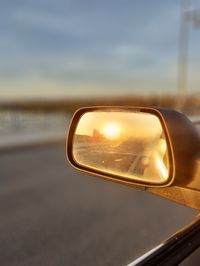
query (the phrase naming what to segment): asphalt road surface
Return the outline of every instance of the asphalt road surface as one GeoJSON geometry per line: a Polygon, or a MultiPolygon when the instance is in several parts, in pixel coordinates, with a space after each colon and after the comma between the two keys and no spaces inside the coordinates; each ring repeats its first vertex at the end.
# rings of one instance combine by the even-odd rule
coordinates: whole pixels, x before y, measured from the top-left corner
{"type": "MultiPolygon", "coordinates": [[[[162,240],[168,237],[184,225],[193,220],[197,212],[193,210],[176,204],[143,191],[113,183],[80,173],[75,170],[65,161],[65,147],[63,143],[0,153],[0,265],[4,266],[25,266],[40,265],[44,266],[85,265],[89,266],[118,265],[126,265],[144,252],[158,244],[162,240]]],[[[199,265],[200,257],[200,250],[182,265],[199,265]]]]}

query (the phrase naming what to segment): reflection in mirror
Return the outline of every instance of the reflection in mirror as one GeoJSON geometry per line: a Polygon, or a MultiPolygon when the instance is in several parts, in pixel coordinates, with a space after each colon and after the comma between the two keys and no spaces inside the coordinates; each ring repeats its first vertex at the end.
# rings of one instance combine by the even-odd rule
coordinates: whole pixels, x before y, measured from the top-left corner
{"type": "Polygon", "coordinates": [[[108,173],[132,180],[150,183],[162,184],[168,180],[169,174],[169,165],[167,144],[160,120],[153,114],[138,112],[133,112],[107,111],[93,111],[83,114],[78,123],[75,133],[73,143],[73,157],[78,164],[104,173],[108,173]]]}

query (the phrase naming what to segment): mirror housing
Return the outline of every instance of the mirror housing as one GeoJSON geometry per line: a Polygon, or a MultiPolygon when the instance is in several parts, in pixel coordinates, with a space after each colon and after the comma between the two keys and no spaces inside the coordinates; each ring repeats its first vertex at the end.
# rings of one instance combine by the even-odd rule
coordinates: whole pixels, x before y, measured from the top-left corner
{"type": "MultiPolygon", "coordinates": [[[[191,182],[194,176],[195,166],[195,159],[199,151],[199,135],[191,121],[184,115],[171,109],[157,108],[121,107],[86,107],[78,110],[75,114],[70,125],[67,143],[67,156],[71,164],[76,168],[82,171],[114,181],[133,186],[152,187],[185,186],[191,182]],[[124,120],[126,120],[128,116],[132,115],[135,119],[143,114],[156,118],[159,122],[160,126],[163,131],[164,138],[166,142],[168,154],[168,162],[167,166],[168,174],[164,181],[165,182],[153,182],[153,176],[142,178],[132,175],[131,178],[121,172],[111,171],[110,167],[106,169],[105,168],[94,166],[88,161],[86,163],[80,160],[75,153],[75,146],[77,139],[75,135],[79,129],[81,123],[82,123],[81,128],[93,126],[93,130],[101,124],[103,119],[99,114],[105,119],[114,115],[116,122],[119,115],[123,114],[119,121],[124,128],[124,120]],[[94,115],[98,114],[97,120],[93,119],[91,124],[84,125],[83,117],[88,114],[92,114],[95,119],[94,115]]],[[[116,128],[110,128],[110,134],[107,128],[107,134],[118,135],[116,128]]],[[[104,150],[108,149],[107,142],[104,141],[104,150]]],[[[100,134],[102,139],[106,137],[105,128],[103,138],[102,133],[100,134]]],[[[85,148],[85,153],[90,150],[88,145],[85,148]]],[[[134,127],[130,125],[130,131],[134,132],[134,127]]],[[[91,154],[89,158],[92,158],[95,153],[91,154]]],[[[154,128],[156,124],[152,124],[152,128],[154,128]]],[[[136,124],[141,122],[135,120],[136,124]]],[[[103,158],[101,154],[101,161],[103,158]]]]}

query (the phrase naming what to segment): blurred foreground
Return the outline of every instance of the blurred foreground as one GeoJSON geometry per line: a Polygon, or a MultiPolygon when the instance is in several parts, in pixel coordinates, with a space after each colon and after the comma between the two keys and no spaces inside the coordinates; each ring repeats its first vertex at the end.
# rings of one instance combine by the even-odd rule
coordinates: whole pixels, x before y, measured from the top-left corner
{"type": "MultiPolygon", "coordinates": [[[[65,160],[65,145],[63,144],[51,145],[1,154],[0,167],[0,213],[1,217],[0,224],[0,257],[1,265],[8,266],[30,266],[37,265],[50,266],[67,265],[76,266],[80,265],[119,266],[127,264],[147,250],[153,247],[195,218],[197,211],[184,207],[142,191],[78,173],[65,160]]],[[[192,257],[189,262],[183,265],[199,265],[199,251],[197,255],[192,257]]]]}

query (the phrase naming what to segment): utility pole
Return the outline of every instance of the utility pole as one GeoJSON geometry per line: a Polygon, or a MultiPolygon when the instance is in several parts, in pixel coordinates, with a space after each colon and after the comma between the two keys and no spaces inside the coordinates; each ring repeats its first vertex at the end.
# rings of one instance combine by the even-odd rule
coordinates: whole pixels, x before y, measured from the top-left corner
{"type": "Polygon", "coordinates": [[[196,12],[195,10],[191,10],[190,0],[181,0],[180,21],[179,46],[178,70],[177,85],[177,92],[178,90],[177,98],[178,96],[177,103],[177,110],[182,111],[183,108],[186,101],[188,89],[188,67],[189,39],[189,34],[190,24],[192,23],[193,27],[198,28],[200,28],[200,13],[196,12]]]}
{"type": "Polygon", "coordinates": [[[180,13],[181,18],[180,25],[179,46],[178,70],[177,85],[178,93],[177,98],[178,96],[177,103],[177,108],[180,112],[181,111],[185,103],[186,99],[187,88],[188,82],[188,58],[189,38],[189,22],[191,14],[190,11],[190,1],[188,0],[182,0],[181,3],[181,15],[180,13]]]}

